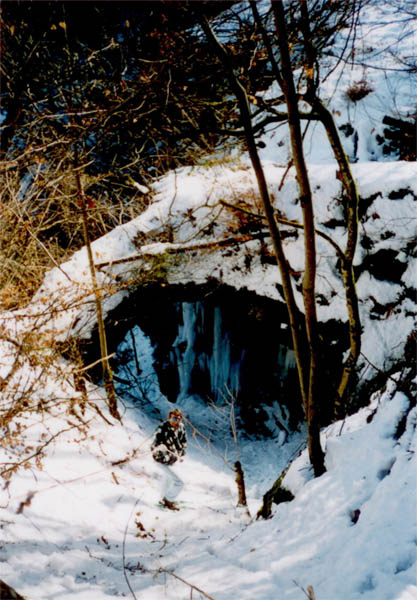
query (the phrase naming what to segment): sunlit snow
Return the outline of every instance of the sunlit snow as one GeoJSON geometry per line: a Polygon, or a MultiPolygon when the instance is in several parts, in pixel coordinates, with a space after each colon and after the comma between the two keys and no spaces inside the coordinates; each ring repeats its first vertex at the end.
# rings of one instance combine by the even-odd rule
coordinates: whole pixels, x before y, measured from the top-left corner
{"type": "MultiPolygon", "coordinates": [[[[316,600],[416,600],[417,531],[416,514],[417,482],[416,447],[417,410],[397,386],[401,373],[394,373],[384,388],[374,393],[365,409],[322,430],[327,472],[315,480],[307,458],[304,430],[263,440],[231,435],[230,406],[218,410],[182,393],[177,401],[186,416],[189,448],[184,462],[174,467],[185,482],[179,513],[159,509],[160,475],[149,451],[153,431],[172,406],[161,393],[153,365],[152,344],[138,327],[132,332],[138,347],[141,372],[136,384],[148,401],[136,408],[127,393],[135,395],[130,386],[119,386],[122,425],[108,416],[103,388],[90,386],[86,406],[69,376],[73,367],[63,360],[57,366],[60,378],[48,377],[42,389],[34,389],[31,399],[41,411],[27,414],[11,424],[0,445],[1,469],[6,472],[25,445],[30,467],[2,479],[0,495],[0,577],[29,600],[108,600],[117,596],[145,600],[178,600],[208,598],[219,600],[298,600],[306,597],[308,585],[313,587],[316,600]],[[270,520],[256,520],[263,496],[292,459],[283,484],[295,495],[295,500],[275,506],[270,520]],[[233,463],[240,459],[245,473],[250,516],[238,507],[233,463]],[[73,398],[73,410],[67,414],[64,403],[73,398]],[[42,403],[50,403],[50,410],[41,410],[42,403]],[[39,461],[35,455],[46,442],[39,461]],[[408,410],[406,424],[400,421],[408,410]]],[[[234,214],[218,201],[257,208],[255,180],[245,154],[230,163],[183,168],[152,183],[153,200],[143,214],[93,243],[100,284],[110,286],[130,279],[132,266],[147,270],[146,258],[189,246],[196,248],[187,260],[171,263],[167,283],[205,283],[209,278],[281,301],[277,268],[259,260],[260,240],[243,240],[227,258],[224,248],[209,245],[231,236],[234,214]],[[172,242],[158,241],[157,234],[169,223],[173,233],[172,242]],[[139,248],[134,241],[140,231],[155,236],[139,248]],[[247,252],[254,255],[249,269],[244,261],[247,252]],[[117,262],[131,257],[137,262],[117,262]]],[[[346,68],[332,73],[324,84],[323,95],[329,97],[339,125],[352,121],[359,131],[356,151],[348,137],[345,142],[362,200],[375,196],[360,231],[373,241],[373,252],[384,249],[401,250],[416,234],[417,164],[384,157],[376,141],[381,116],[395,93],[405,108],[415,109],[415,91],[400,73],[346,68]],[[343,93],[348,83],[358,81],[366,75],[374,91],[353,106],[343,93]],[[399,198],[391,193],[401,189],[410,191],[399,198]]],[[[395,364],[403,356],[405,341],[415,327],[416,300],[399,294],[401,284],[415,287],[417,260],[403,254],[398,258],[407,264],[398,282],[378,279],[365,269],[357,280],[363,329],[361,376],[366,380],[395,364]],[[381,315],[374,312],[376,304],[388,307],[381,315]]],[[[36,323],[38,334],[61,341],[72,335],[90,337],[95,321],[86,251],[82,249],[63,265],[50,271],[28,309],[0,315],[3,331],[13,340],[36,323]],[[58,309],[51,321],[47,308],[52,305],[58,309]]],[[[318,227],[343,247],[346,241],[343,226],[328,223],[341,215],[340,188],[324,134],[316,125],[307,133],[306,144],[318,227]]],[[[262,157],[275,206],[289,219],[301,220],[296,181],[291,170],[279,190],[288,157],[288,135],[281,127],[267,133],[262,157]]],[[[334,267],[335,253],[326,241],[318,239],[318,291],[328,302],[318,306],[319,320],[347,319],[342,285],[334,267]]],[[[371,5],[361,28],[372,61],[383,60],[376,50],[391,36],[395,41],[403,24],[384,6],[386,26],[374,26],[381,13],[371,5]]],[[[284,245],[293,270],[303,269],[303,244],[300,236],[287,238],[284,245]]],[[[40,376],[42,365],[23,364],[14,377],[17,385],[28,386],[40,376]]],[[[228,342],[218,326],[218,353],[212,356],[213,378],[220,377],[228,342]]],[[[190,304],[177,345],[193,337],[197,309],[190,304]]],[[[13,364],[13,343],[1,342],[0,378],[6,376],[13,364]]],[[[129,294],[126,289],[107,296],[103,304],[107,313],[129,294]]],[[[184,361],[180,390],[187,390],[188,360],[184,361]]],[[[354,264],[361,265],[368,252],[359,244],[354,264]]],[[[416,49],[413,33],[405,39],[411,54],[416,49]]]]}

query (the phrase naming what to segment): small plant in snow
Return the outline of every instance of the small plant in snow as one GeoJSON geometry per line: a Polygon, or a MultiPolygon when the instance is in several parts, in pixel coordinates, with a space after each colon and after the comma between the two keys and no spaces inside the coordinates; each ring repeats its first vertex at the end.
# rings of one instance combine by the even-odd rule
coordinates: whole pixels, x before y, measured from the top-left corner
{"type": "Polygon", "coordinates": [[[349,100],[355,103],[362,99],[374,91],[374,90],[370,83],[365,79],[367,78],[362,78],[362,79],[354,83],[347,89],[345,93],[349,100]]]}

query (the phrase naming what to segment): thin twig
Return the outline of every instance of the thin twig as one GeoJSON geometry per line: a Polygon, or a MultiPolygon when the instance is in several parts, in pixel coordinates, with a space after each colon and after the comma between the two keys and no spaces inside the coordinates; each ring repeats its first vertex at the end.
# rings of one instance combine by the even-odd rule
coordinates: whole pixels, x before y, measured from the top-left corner
{"type": "Polygon", "coordinates": [[[386,379],[390,379],[397,384],[398,384],[398,381],[393,377],[385,372],[370,361],[366,355],[361,352],[360,354],[368,363],[371,367],[375,369],[378,373],[382,374],[388,378],[386,379]]]}
{"type": "Polygon", "coordinates": [[[173,577],[191,588],[191,590],[194,590],[201,594],[206,598],[209,600],[214,600],[216,599],[212,596],[208,594],[193,584],[190,583],[174,573],[174,572],[167,570],[162,567],[161,566],[158,570],[158,571],[172,576],[173,577]]]}
{"type": "MultiPolygon", "coordinates": [[[[78,423],[77,425],[72,425],[71,427],[63,429],[51,436],[49,440],[43,444],[39,446],[35,452],[28,456],[20,462],[12,463],[12,466],[7,468],[0,472],[0,476],[4,477],[10,472],[25,464],[35,457],[41,454],[45,447],[49,445],[53,441],[60,435],[73,429],[79,427],[78,423]]],[[[2,463],[5,464],[11,464],[9,463],[2,463]]]]}
{"type": "Polygon", "coordinates": [[[222,458],[226,466],[232,470],[233,471],[234,469],[232,465],[225,457],[214,445],[211,440],[195,427],[187,418],[183,416],[183,419],[186,424],[193,430],[193,435],[198,435],[205,440],[206,443],[211,447],[214,452],[222,458]]]}
{"type": "Polygon", "coordinates": [[[127,576],[126,567],[126,561],[125,550],[127,533],[130,520],[135,509],[140,500],[141,499],[137,499],[131,510],[130,514],[126,523],[123,539],[122,548],[122,556],[123,572],[126,582],[134,600],[138,600],[132,588],[127,576]]]}
{"type": "Polygon", "coordinates": [[[304,589],[297,581],[293,579],[293,583],[303,592],[308,599],[309,600],[315,600],[315,595],[313,586],[309,585],[307,586],[307,590],[304,589]]]}
{"type": "Polygon", "coordinates": [[[82,368],[72,369],[68,372],[71,374],[76,373],[80,373],[88,370],[92,368],[105,360],[108,360],[115,356],[115,352],[112,353],[104,357],[102,357],[82,368]]]}
{"type": "MultiPolygon", "coordinates": [[[[242,235],[217,240],[210,242],[202,242],[187,246],[179,244],[167,244],[164,249],[164,252],[173,254],[224,247],[233,244],[239,244],[262,238],[269,236],[269,233],[262,233],[242,235]]],[[[154,253],[142,249],[140,253],[128,257],[100,263],[96,263],[95,267],[99,269],[104,267],[138,261],[149,255],[154,256],[154,253]]]]}
{"type": "MultiPolygon", "coordinates": [[[[231,204],[224,200],[220,200],[221,204],[230,209],[244,213],[255,218],[265,220],[266,218],[264,215],[252,212],[242,207],[236,206],[231,204]]],[[[315,233],[319,236],[326,240],[330,244],[331,244],[336,251],[337,255],[342,259],[345,257],[344,253],[338,244],[329,236],[325,233],[319,230],[315,229],[315,233]]],[[[275,215],[276,220],[280,223],[295,228],[304,230],[304,225],[300,223],[275,215]]]]}

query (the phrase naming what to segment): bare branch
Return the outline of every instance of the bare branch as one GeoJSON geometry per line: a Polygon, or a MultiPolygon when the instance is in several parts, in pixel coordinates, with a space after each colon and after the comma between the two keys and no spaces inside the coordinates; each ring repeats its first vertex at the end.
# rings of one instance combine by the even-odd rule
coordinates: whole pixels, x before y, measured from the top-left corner
{"type": "Polygon", "coordinates": [[[193,590],[194,590],[202,595],[209,600],[215,600],[215,598],[202,590],[202,589],[193,584],[192,584],[174,573],[173,571],[160,567],[157,572],[159,573],[163,573],[171,576],[183,583],[193,590]]]}

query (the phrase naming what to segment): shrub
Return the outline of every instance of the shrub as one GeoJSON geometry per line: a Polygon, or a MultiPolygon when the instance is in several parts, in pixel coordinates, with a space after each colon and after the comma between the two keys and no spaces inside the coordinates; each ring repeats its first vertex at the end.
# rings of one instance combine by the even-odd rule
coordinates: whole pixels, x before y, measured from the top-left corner
{"type": "Polygon", "coordinates": [[[369,82],[365,79],[361,79],[360,81],[354,83],[347,89],[345,93],[348,98],[353,102],[357,102],[365,97],[370,93],[374,91],[372,87],[369,82]]]}

